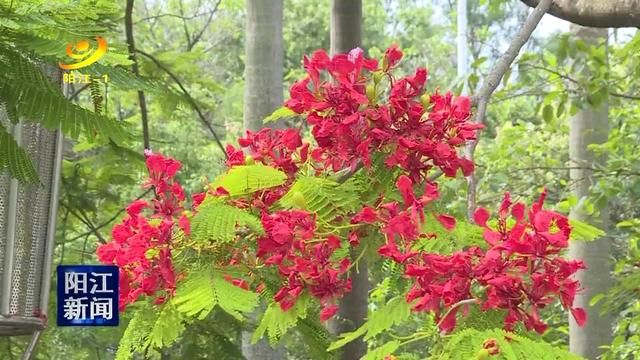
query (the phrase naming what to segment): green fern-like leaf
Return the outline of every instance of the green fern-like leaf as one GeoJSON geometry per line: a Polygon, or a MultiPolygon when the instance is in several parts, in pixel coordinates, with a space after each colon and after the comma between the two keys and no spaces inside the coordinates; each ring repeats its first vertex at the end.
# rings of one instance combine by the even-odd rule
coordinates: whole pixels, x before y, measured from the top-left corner
{"type": "Polygon", "coordinates": [[[101,90],[101,86],[99,82],[93,78],[91,78],[89,84],[89,88],[92,101],[94,108],[94,112],[99,114],[103,114],[103,102],[104,98],[101,90]]]}
{"type": "Polygon", "coordinates": [[[26,151],[19,146],[11,134],[0,124],[0,173],[8,169],[10,175],[18,180],[22,182],[31,183],[37,182],[39,178],[34,166],[26,151]]]}
{"type": "Polygon", "coordinates": [[[308,296],[301,296],[293,307],[287,311],[283,311],[277,303],[272,302],[267,308],[261,319],[259,324],[254,333],[251,341],[256,344],[265,334],[267,334],[269,341],[274,346],[288,330],[296,326],[298,320],[307,317],[308,300],[308,296]]]}
{"type": "Polygon", "coordinates": [[[334,220],[339,216],[343,216],[349,212],[353,212],[357,209],[359,202],[358,193],[354,184],[350,183],[340,184],[330,179],[306,176],[297,179],[285,196],[279,200],[278,205],[287,209],[296,208],[300,208],[317,214],[318,218],[321,222],[329,223],[334,220]]]}
{"type": "Polygon", "coordinates": [[[273,113],[266,117],[263,121],[264,124],[275,122],[279,120],[292,117],[298,115],[294,111],[284,106],[282,106],[274,111],[273,113]]]}
{"type": "Polygon", "coordinates": [[[121,339],[116,353],[115,360],[127,360],[132,359],[135,353],[144,352],[149,334],[153,328],[156,320],[158,316],[156,312],[152,311],[151,306],[145,305],[144,307],[137,310],[128,325],[121,339]]]}
{"type": "Polygon", "coordinates": [[[2,103],[14,104],[16,113],[28,121],[39,121],[47,128],[54,129],[60,127],[65,134],[75,138],[82,132],[91,137],[97,132],[111,138],[116,142],[125,139],[127,135],[119,124],[113,119],[90,111],[68,101],[59,90],[42,72],[37,66],[20,54],[6,47],[0,47],[0,98],[2,103]]]}
{"type": "Polygon", "coordinates": [[[166,347],[168,347],[178,340],[178,339],[185,330],[184,319],[182,315],[173,304],[173,300],[163,305],[163,306],[156,321],[150,331],[148,341],[151,346],[160,349],[166,347]]]}
{"type": "Polygon", "coordinates": [[[259,219],[250,213],[222,203],[214,199],[208,199],[198,208],[198,212],[191,221],[191,233],[192,239],[198,242],[210,242],[214,241],[223,242],[231,242],[235,237],[238,227],[246,226],[255,233],[263,233],[263,229],[259,219]]]}
{"type": "Polygon", "coordinates": [[[449,254],[469,246],[476,246],[485,247],[486,243],[483,236],[483,228],[465,221],[458,221],[454,229],[450,230],[445,229],[439,221],[432,216],[427,216],[422,230],[426,233],[432,233],[438,236],[435,238],[426,238],[416,242],[414,246],[416,250],[434,253],[445,254],[449,254]]]}
{"type": "Polygon", "coordinates": [[[207,317],[214,307],[218,306],[224,311],[239,320],[244,320],[244,314],[249,312],[258,304],[258,295],[253,292],[242,289],[225,280],[220,272],[212,268],[205,269],[192,269],[185,280],[177,286],[174,302],[180,312],[189,317],[195,317],[202,320],[207,317]]]}
{"type": "Polygon", "coordinates": [[[185,320],[181,313],[178,312],[172,301],[170,301],[158,307],[147,303],[141,303],[142,306],[136,309],[133,317],[130,321],[121,339],[116,355],[116,360],[125,360],[132,359],[135,353],[148,353],[149,351],[156,352],[163,348],[167,348],[176,342],[183,333],[185,329],[185,320]]]}
{"type": "Polygon", "coordinates": [[[433,356],[434,359],[472,359],[477,358],[478,351],[483,350],[483,344],[486,340],[493,339],[497,342],[499,349],[499,353],[491,357],[497,359],[517,360],[534,359],[546,360],[575,359],[582,359],[562,349],[541,341],[534,340],[499,329],[480,330],[469,328],[453,334],[448,340],[442,352],[433,356]]]}
{"type": "Polygon", "coordinates": [[[247,195],[262,190],[278,186],[284,184],[287,178],[286,174],[281,171],[270,166],[259,164],[253,164],[254,165],[233,166],[227,173],[220,175],[212,185],[213,188],[222,187],[232,196],[247,195]]]}
{"type": "Polygon", "coordinates": [[[393,340],[382,345],[366,353],[362,358],[362,360],[377,360],[384,359],[388,355],[393,354],[401,345],[399,341],[393,340]]]}
{"type": "Polygon", "coordinates": [[[317,317],[315,314],[303,319],[299,319],[296,328],[303,337],[309,351],[309,356],[314,360],[329,360],[337,358],[338,354],[329,352],[327,350],[331,341],[331,336],[325,327],[318,323],[317,317]]]}
{"type": "Polygon", "coordinates": [[[406,301],[404,296],[399,296],[392,299],[379,309],[371,313],[368,320],[359,328],[352,332],[345,333],[340,335],[340,339],[331,344],[327,351],[333,351],[364,335],[364,340],[369,340],[375,336],[389,329],[393,326],[401,323],[407,320],[410,315],[410,306],[406,301]]]}

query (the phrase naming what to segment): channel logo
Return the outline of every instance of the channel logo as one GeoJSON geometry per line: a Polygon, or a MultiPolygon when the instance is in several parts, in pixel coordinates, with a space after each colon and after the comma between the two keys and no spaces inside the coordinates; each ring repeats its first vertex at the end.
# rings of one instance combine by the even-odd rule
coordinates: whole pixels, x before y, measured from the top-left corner
{"type": "Polygon", "coordinates": [[[95,48],[94,45],[94,41],[83,39],[75,43],[71,42],[67,44],[66,51],[67,56],[75,60],[78,60],[78,62],[67,64],[63,63],[59,63],[59,68],[66,70],[75,70],[83,68],[94,63],[104,56],[107,51],[107,41],[103,37],[97,36],[95,38],[95,48]]]}

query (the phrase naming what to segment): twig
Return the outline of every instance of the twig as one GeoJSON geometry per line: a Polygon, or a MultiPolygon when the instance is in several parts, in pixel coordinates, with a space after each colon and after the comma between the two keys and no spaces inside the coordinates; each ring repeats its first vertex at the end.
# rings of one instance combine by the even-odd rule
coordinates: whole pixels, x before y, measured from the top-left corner
{"type": "Polygon", "coordinates": [[[150,20],[154,20],[165,17],[173,17],[184,20],[191,20],[204,15],[208,15],[210,13],[208,12],[204,12],[195,14],[188,16],[180,15],[168,13],[163,13],[156,15],[148,16],[140,19],[134,22],[134,24],[137,24],[144,21],[150,20]]]}
{"type": "Polygon", "coordinates": [[[188,48],[191,42],[191,37],[186,20],[187,20],[184,16],[183,1],[179,0],[178,4],[181,17],[182,18],[183,28],[187,42],[187,46],[188,48]]]}
{"type": "MultiPolygon", "coordinates": [[[[99,225],[95,226],[95,230],[99,230],[108,225],[116,219],[121,214],[126,211],[126,208],[121,208],[121,209],[117,211],[114,215],[103,223],[99,225]]],[[[81,234],[69,240],[68,242],[71,242],[90,234],[94,232],[94,229],[89,231],[81,234]]],[[[135,199],[138,200],[142,198],[148,194],[152,191],[151,187],[144,192],[135,199]]]]}
{"type": "Polygon", "coordinates": [[[214,8],[209,14],[207,21],[198,34],[194,36],[188,45],[188,50],[190,51],[196,44],[200,39],[210,24],[212,20],[213,16],[217,11],[220,5],[222,0],[218,0],[214,6],[214,8]]]}
{"type": "MultiPolygon", "coordinates": [[[[132,12],[133,12],[134,0],[127,0],[125,12],[125,26],[126,40],[128,48],[129,58],[132,62],[131,66],[132,72],[136,77],[140,75],[137,61],[134,37],[133,33],[132,12]]],[[[143,90],[137,90],[141,115],[144,150],[150,149],[150,139],[148,125],[148,114],[145,94],[143,90]]]]}
{"type": "MultiPolygon", "coordinates": [[[[529,15],[517,35],[511,42],[505,53],[500,57],[483,83],[475,99],[477,103],[475,122],[480,124],[484,124],[488,104],[491,96],[500,83],[504,75],[519,54],[520,50],[526,43],[542,18],[551,6],[552,0],[542,0],[529,15]]],[[[467,204],[468,218],[472,220],[476,207],[476,201],[477,179],[473,173],[468,178],[467,204]]],[[[469,160],[473,161],[474,154],[478,141],[477,139],[467,144],[467,156],[469,160]]]]}
{"type": "MultiPolygon", "coordinates": [[[[556,70],[537,65],[526,63],[522,65],[551,73],[574,84],[579,84],[579,81],[571,77],[556,70]]],[[[624,94],[616,92],[609,92],[609,95],[616,97],[619,97],[632,100],[640,100],[640,96],[636,95],[624,94]]]]}
{"type": "Polygon", "coordinates": [[[93,225],[89,219],[79,214],[75,211],[68,205],[61,201],[60,203],[68,212],[79,220],[88,227],[92,231],[85,235],[87,236],[92,233],[97,237],[99,242],[103,244],[107,242],[105,238],[99,233],[98,229],[93,225]]]}
{"type": "Polygon", "coordinates": [[[478,300],[474,298],[472,299],[468,299],[462,300],[458,302],[453,305],[449,309],[440,320],[437,325],[439,328],[442,323],[454,310],[463,305],[471,304],[476,302],[477,304],[478,300]]]}
{"type": "Polygon", "coordinates": [[[225,155],[226,159],[229,157],[221,141],[213,128],[212,124],[208,121],[197,104],[193,98],[183,85],[177,76],[164,65],[157,59],[153,56],[141,50],[136,49],[136,53],[137,52],[153,61],[158,67],[169,75],[176,83],[186,97],[190,104],[198,114],[201,121],[208,129],[213,136],[217,144],[221,150],[225,155]]]}
{"type": "Polygon", "coordinates": [[[70,101],[72,101],[79,96],[80,93],[85,90],[89,87],[89,84],[87,84],[85,85],[73,93],[68,99],[70,101]]]}
{"type": "Polygon", "coordinates": [[[364,165],[362,161],[358,160],[356,164],[345,173],[339,176],[337,180],[337,182],[341,184],[345,182],[361,169],[362,169],[364,165]]]}
{"type": "Polygon", "coordinates": [[[609,92],[609,94],[615,97],[618,97],[633,100],[640,100],[640,96],[636,95],[623,94],[615,92],[609,92]]]}

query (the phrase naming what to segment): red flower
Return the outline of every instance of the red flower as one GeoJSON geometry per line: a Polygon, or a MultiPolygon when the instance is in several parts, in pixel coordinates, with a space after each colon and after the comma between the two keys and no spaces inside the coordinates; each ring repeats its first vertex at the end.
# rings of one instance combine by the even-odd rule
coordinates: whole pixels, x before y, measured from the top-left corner
{"type": "Polygon", "coordinates": [[[180,215],[183,210],[184,192],[179,183],[174,178],[181,165],[179,161],[146,151],[149,176],[145,186],[154,186],[155,194],[151,208],[146,200],[136,200],[127,207],[127,214],[121,223],[116,225],[112,230],[113,241],[100,245],[97,249],[98,260],[106,264],[114,264],[120,267],[120,308],[124,309],[127,304],[137,301],[140,296],[156,296],[155,303],[162,303],[175,291],[176,277],[171,258],[171,240],[175,223],[188,235],[190,230],[188,220],[185,215],[180,215]],[[146,217],[143,213],[144,209],[153,209],[152,213],[146,217]]]}
{"type": "Polygon", "coordinates": [[[325,321],[331,318],[338,312],[339,308],[337,305],[328,305],[323,308],[320,313],[320,317],[321,321],[325,321]]]}
{"type": "MultiPolygon", "coordinates": [[[[501,309],[508,311],[503,323],[507,330],[512,330],[516,323],[521,322],[526,328],[541,333],[545,331],[546,326],[539,316],[539,310],[556,300],[571,311],[578,324],[585,324],[585,311],[572,306],[575,295],[579,288],[578,282],[570,277],[585,266],[582,262],[566,260],[558,254],[567,247],[571,229],[566,218],[560,214],[542,209],[545,193],[528,211],[524,204],[512,202],[510,196],[506,193],[498,214],[497,225],[494,229],[488,225],[489,212],[481,208],[475,212],[474,219],[477,224],[485,228],[484,235],[488,246],[486,250],[474,247],[450,255],[420,254],[407,261],[395,260],[405,264],[406,276],[417,279],[407,297],[408,301],[415,301],[414,309],[418,311],[429,311],[435,314],[442,331],[449,331],[454,328],[457,309],[447,312],[447,307],[454,306],[457,302],[468,299],[476,299],[482,310],[501,309]],[[473,284],[484,291],[472,293],[473,284]],[[443,319],[439,318],[444,313],[449,314],[443,319]]],[[[445,227],[453,224],[454,218],[442,218],[441,214],[439,218],[445,227]]],[[[381,248],[389,252],[390,247],[386,245],[381,248]]]]}
{"type": "Polygon", "coordinates": [[[427,109],[419,99],[423,94],[428,71],[420,67],[413,75],[393,80],[391,73],[402,57],[402,52],[394,45],[385,52],[382,69],[391,81],[387,99],[377,99],[383,85],[379,76],[371,73],[379,70],[375,61],[364,58],[362,50],[354,49],[348,54],[339,54],[330,59],[323,51],[314,53],[311,59],[305,57],[304,61],[308,76],[291,87],[291,97],[285,105],[297,113],[305,115],[318,146],[312,153],[313,160],[323,164],[324,168],[336,171],[352,167],[359,161],[368,167],[372,165],[371,154],[379,151],[385,155],[385,163],[390,167],[397,166],[403,169],[414,182],[418,182],[434,166],[440,167],[447,176],[454,176],[458,168],[467,176],[473,170],[473,163],[457,155],[456,148],[475,138],[475,133],[482,126],[468,122],[470,114],[470,99],[463,97],[441,96],[437,93],[431,96],[432,110],[427,109]],[[327,73],[332,80],[320,80],[323,72],[327,73]]]}
{"type": "Polygon", "coordinates": [[[454,229],[456,225],[456,220],[453,216],[441,214],[437,216],[437,219],[442,225],[445,229],[450,230],[454,229]]]}
{"type": "Polygon", "coordinates": [[[377,214],[375,210],[370,207],[366,206],[363,209],[352,218],[351,223],[373,223],[378,219],[377,214]]]}
{"type": "MultiPolygon", "coordinates": [[[[284,311],[292,307],[305,289],[324,304],[332,304],[346,293],[350,291],[351,283],[345,276],[350,265],[349,258],[333,260],[332,255],[341,245],[341,239],[334,235],[330,235],[325,238],[315,239],[316,224],[314,216],[306,212],[300,211],[278,211],[272,214],[263,213],[262,222],[266,234],[258,239],[258,250],[256,255],[265,261],[265,265],[277,267],[279,272],[286,280],[274,297],[284,311]]],[[[321,315],[323,321],[334,315],[337,307],[327,305],[321,315]]]]}
{"type": "Polygon", "coordinates": [[[403,52],[399,49],[397,45],[394,44],[386,50],[384,56],[383,67],[383,71],[388,71],[396,66],[403,56],[403,52]]]}

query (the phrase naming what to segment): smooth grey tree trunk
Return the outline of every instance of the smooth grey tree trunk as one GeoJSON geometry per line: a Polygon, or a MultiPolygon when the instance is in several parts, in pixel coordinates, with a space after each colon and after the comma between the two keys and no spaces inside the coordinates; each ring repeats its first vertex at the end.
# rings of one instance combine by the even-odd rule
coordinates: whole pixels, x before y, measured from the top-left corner
{"type": "Polygon", "coordinates": [[[243,121],[245,129],[254,131],[263,128],[263,119],[283,104],[283,0],[246,0],[247,11],[245,49],[245,65],[244,78],[245,82],[244,95],[243,121]]]}
{"type": "MultiPolygon", "coordinates": [[[[574,305],[586,309],[588,317],[587,322],[581,329],[570,315],[570,351],[589,359],[596,359],[603,351],[598,347],[610,344],[611,340],[612,324],[610,316],[600,314],[599,306],[592,307],[588,304],[594,295],[606,292],[612,283],[611,270],[611,238],[605,237],[593,242],[571,241],[569,254],[571,258],[584,260],[588,269],[578,272],[577,277],[583,286],[584,290],[576,296],[574,305]]],[[[570,177],[573,184],[573,193],[579,200],[589,196],[589,188],[596,180],[591,169],[596,164],[601,164],[606,160],[603,156],[598,156],[588,149],[589,144],[600,144],[606,142],[608,137],[608,107],[606,101],[597,108],[587,107],[583,109],[570,119],[570,156],[571,164],[570,177]]],[[[587,28],[575,25],[571,25],[571,32],[578,38],[590,44],[594,44],[605,39],[607,35],[607,29],[587,28]]],[[[605,207],[600,210],[599,217],[590,216],[578,207],[569,215],[574,219],[591,223],[605,230],[608,224],[609,210],[605,207]]]]}
{"type": "MultiPolygon", "coordinates": [[[[245,130],[251,130],[255,131],[263,128],[263,119],[283,104],[283,38],[282,34],[283,18],[283,0],[246,0],[247,16],[246,20],[245,59],[245,68],[244,77],[245,81],[243,122],[245,130]]],[[[273,349],[264,338],[256,344],[251,344],[252,331],[243,331],[242,336],[242,353],[247,360],[282,360],[286,358],[284,348],[280,347],[273,349]]],[[[258,310],[250,316],[250,321],[255,323],[258,319],[258,310]]]]}
{"type": "Polygon", "coordinates": [[[331,0],[330,27],[330,53],[333,55],[339,53],[344,53],[348,52],[354,48],[362,46],[362,0],[331,0]]]}
{"type": "MultiPolygon", "coordinates": [[[[331,0],[330,39],[331,55],[348,52],[354,48],[362,46],[362,0],[331,0]]],[[[340,304],[340,309],[336,319],[332,320],[329,327],[332,332],[336,334],[353,331],[362,325],[367,317],[369,282],[367,265],[364,261],[357,265],[358,270],[351,273],[352,283],[352,291],[343,298],[340,304]]],[[[360,338],[342,347],[342,360],[360,359],[367,351],[366,343],[360,338]]]]}

